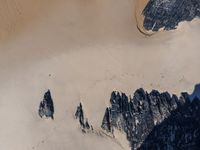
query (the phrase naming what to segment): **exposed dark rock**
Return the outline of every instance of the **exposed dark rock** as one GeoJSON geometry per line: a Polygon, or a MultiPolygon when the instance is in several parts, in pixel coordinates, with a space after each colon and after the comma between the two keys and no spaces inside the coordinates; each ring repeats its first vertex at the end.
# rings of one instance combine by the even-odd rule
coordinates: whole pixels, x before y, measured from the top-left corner
{"type": "Polygon", "coordinates": [[[84,114],[81,102],[80,104],[77,108],[75,115],[76,119],[79,119],[79,122],[82,127],[85,128],[84,118],[84,114]]]}
{"type": "Polygon", "coordinates": [[[75,115],[76,119],[78,119],[83,132],[86,133],[85,129],[86,130],[91,130],[89,129],[93,130],[93,128],[89,123],[87,117],[85,120],[84,114],[83,107],[81,103],[80,103],[78,107],[77,108],[75,115]]]}
{"type": "Polygon", "coordinates": [[[102,126],[101,127],[108,132],[111,132],[111,120],[110,116],[111,112],[110,111],[111,109],[110,108],[106,108],[105,114],[103,120],[102,126]]]}
{"type": "Polygon", "coordinates": [[[144,21],[144,25],[145,29],[154,31],[158,31],[160,28],[164,28],[164,30],[168,30],[175,29],[179,22],[186,21],[190,21],[196,17],[200,17],[200,0],[149,0],[149,1],[144,10],[143,9],[144,21]]]}
{"type": "Polygon", "coordinates": [[[190,96],[190,100],[194,99],[196,97],[200,99],[200,84],[196,84],[194,89],[191,95],[190,96]]]}
{"type": "MultiPolygon", "coordinates": [[[[127,138],[130,142],[130,147],[134,150],[138,149],[154,128],[166,120],[166,118],[170,117],[174,114],[175,110],[182,108],[186,109],[185,105],[191,106],[197,103],[196,100],[191,103],[189,98],[189,94],[185,93],[181,93],[180,99],[175,95],[171,95],[167,92],[161,93],[156,90],[153,90],[149,93],[145,91],[142,88],[135,91],[134,96],[129,98],[123,93],[116,92],[112,92],[110,100],[111,106],[106,109],[104,117],[102,123],[102,128],[108,132],[112,132],[116,129],[120,130],[126,133],[127,138]]],[[[182,114],[182,112],[178,112],[177,116],[182,114]]],[[[196,126],[193,127],[197,133],[196,126]]],[[[185,119],[180,117],[179,119],[183,120],[185,119]]],[[[163,130],[162,134],[164,134],[165,131],[163,130]]],[[[188,109],[192,111],[189,107],[188,109]]],[[[158,150],[153,147],[153,149],[158,150]]],[[[157,138],[159,139],[159,135],[157,138]]],[[[188,121],[183,121],[186,122],[188,121]]],[[[186,112],[187,115],[187,111],[186,112]]]]}
{"type": "Polygon", "coordinates": [[[51,117],[53,120],[54,118],[54,106],[53,101],[52,99],[50,90],[48,90],[44,95],[44,97],[42,101],[41,101],[39,106],[39,110],[38,112],[40,117],[42,118],[44,116],[48,118],[51,117]]]}
{"type": "Polygon", "coordinates": [[[160,124],[159,125],[154,127],[154,128],[145,140],[139,150],[199,150],[200,148],[200,99],[196,98],[191,102],[186,103],[171,113],[170,117],[169,117],[160,124]]]}
{"type": "Polygon", "coordinates": [[[86,119],[85,126],[85,128],[89,130],[91,128],[89,124],[88,119],[86,119]]]}

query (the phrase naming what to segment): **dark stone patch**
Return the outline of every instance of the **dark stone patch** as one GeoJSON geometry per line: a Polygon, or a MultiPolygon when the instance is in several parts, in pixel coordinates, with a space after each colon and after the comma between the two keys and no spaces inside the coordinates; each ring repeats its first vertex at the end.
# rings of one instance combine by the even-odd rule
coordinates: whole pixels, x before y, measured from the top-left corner
{"type": "Polygon", "coordinates": [[[48,118],[50,117],[50,118],[54,119],[54,106],[53,101],[52,99],[50,90],[48,90],[44,95],[44,97],[42,101],[40,103],[38,113],[41,118],[44,116],[48,118]]]}
{"type": "Polygon", "coordinates": [[[161,28],[164,28],[164,30],[169,30],[176,29],[177,26],[179,22],[186,21],[190,21],[196,17],[200,17],[200,0],[150,0],[143,11],[144,18],[144,22],[143,24],[145,29],[148,30],[157,31],[161,28]]]}
{"type": "Polygon", "coordinates": [[[89,119],[85,118],[82,104],[81,102],[78,107],[77,105],[76,113],[75,114],[75,118],[79,120],[80,127],[82,128],[82,132],[85,133],[86,133],[86,130],[93,130],[93,129],[92,125],[90,125],[88,120],[89,119]]]}

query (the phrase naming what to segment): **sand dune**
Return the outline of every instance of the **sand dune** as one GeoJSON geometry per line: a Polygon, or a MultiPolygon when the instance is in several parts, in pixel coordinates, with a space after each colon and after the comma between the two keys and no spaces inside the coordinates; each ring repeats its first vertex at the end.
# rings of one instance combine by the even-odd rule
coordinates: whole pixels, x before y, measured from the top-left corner
{"type": "Polygon", "coordinates": [[[116,141],[107,137],[98,136],[94,134],[88,135],[83,135],[80,131],[78,124],[72,117],[78,103],[82,101],[84,105],[87,115],[94,127],[99,130],[105,108],[109,103],[109,97],[112,90],[120,90],[130,94],[137,88],[142,87],[148,90],[155,88],[163,91],[167,90],[173,93],[178,93],[181,91],[192,91],[195,84],[199,82],[199,69],[200,63],[199,59],[200,51],[199,53],[200,42],[199,44],[200,23],[197,19],[191,22],[182,23],[177,30],[155,34],[149,38],[141,34],[136,27],[135,14],[136,5],[134,0],[73,0],[41,1],[31,0],[27,1],[17,0],[15,1],[0,1],[1,13],[0,34],[1,40],[0,49],[1,53],[0,58],[0,67],[1,73],[0,84],[0,116],[2,119],[0,126],[0,149],[9,150],[27,150],[31,149],[42,150],[64,150],[69,149],[74,150],[85,149],[83,150],[104,149],[129,149],[120,134],[116,141]],[[40,119],[37,113],[38,106],[43,94],[47,89],[51,89],[55,105],[55,121],[40,119]]]}

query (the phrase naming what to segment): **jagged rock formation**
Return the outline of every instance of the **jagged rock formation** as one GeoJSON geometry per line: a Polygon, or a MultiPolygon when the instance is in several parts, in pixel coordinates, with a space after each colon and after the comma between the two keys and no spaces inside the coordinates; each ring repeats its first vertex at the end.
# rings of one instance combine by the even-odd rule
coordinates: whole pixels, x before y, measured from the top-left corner
{"type": "Polygon", "coordinates": [[[139,150],[199,150],[200,148],[200,100],[196,97],[192,102],[188,101],[173,112],[171,113],[170,117],[169,117],[160,124],[154,128],[152,132],[151,132],[143,143],[139,150]]]}
{"type": "Polygon", "coordinates": [[[38,112],[40,117],[42,118],[44,116],[48,118],[51,117],[53,120],[54,118],[54,106],[53,101],[52,99],[50,90],[48,90],[44,95],[44,97],[42,101],[41,101],[39,106],[39,110],[38,112]]]}
{"type": "Polygon", "coordinates": [[[200,84],[196,84],[192,93],[190,96],[190,98],[191,100],[195,98],[199,98],[200,100],[200,84]]]}
{"type": "Polygon", "coordinates": [[[115,128],[122,131],[126,133],[127,138],[130,142],[130,147],[134,150],[138,149],[154,128],[156,126],[163,122],[167,118],[172,115],[175,110],[180,107],[184,107],[185,103],[190,103],[189,95],[186,93],[182,93],[179,99],[176,95],[171,95],[167,92],[161,93],[155,90],[151,91],[150,93],[146,92],[142,88],[135,91],[134,96],[129,98],[123,93],[116,92],[112,92],[110,100],[111,106],[107,108],[104,116],[102,124],[102,128],[108,132],[113,132],[115,128]]]}
{"type": "Polygon", "coordinates": [[[89,124],[88,119],[84,117],[84,113],[82,104],[80,103],[76,110],[75,117],[77,119],[78,119],[83,132],[85,133],[87,129],[88,130],[93,130],[93,129],[92,125],[89,124]]]}
{"type": "Polygon", "coordinates": [[[168,30],[175,29],[179,22],[184,21],[190,21],[196,17],[200,17],[200,1],[198,0],[149,0],[149,1],[144,10],[143,11],[144,18],[144,22],[143,24],[145,29],[148,30],[157,31],[161,28],[164,28],[164,30],[168,30]]]}

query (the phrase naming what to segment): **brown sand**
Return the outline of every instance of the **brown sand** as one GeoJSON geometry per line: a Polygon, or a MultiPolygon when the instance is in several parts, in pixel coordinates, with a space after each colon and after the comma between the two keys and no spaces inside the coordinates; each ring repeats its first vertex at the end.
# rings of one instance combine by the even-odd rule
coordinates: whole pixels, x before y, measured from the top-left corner
{"type": "MultiPolygon", "coordinates": [[[[9,2],[10,12],[0,25],[1,41],[0,49],[1,53],[0,58],[1,81],[0,92],[0,116],[2,119],[0,126],[0,149],[5,150],[29,150],[33,149],[42,150],[93,150],[112,149],[114,150],[127,149],[127,143],[123,142],[119,133],[117,141],[105,137],[98,136],[94,134],[86,135],[82,135],[78,127],[78,123],[73,119],[73,114],[76,107],[80,100],[83,102],[88,118],[95,128],[99,129],[105,108],[109,103],[109,97],[112,90],[120,90],[130,94],[137,88],[142,87],[148,90],[155,88],[162,91],[167,90],[173,93],[180,93],[180,91],[192,91],[194,84],[199,83],[199,69],[200,63],[199,59],[200,53],[199,49],[200,45],[199,41],[200,23],[197,19],[189,23],[182,23],[178,29],[174,31],[158,33],[148,39],[137,30],[134,13],[136,8],[134,0],[77,0],[37,1],[30,0],[26,2],[18,0],[17,5],[10,1],[1,1],[1,7],[6,6],[5,3],[9,2]],[[52,92],[55,104],[55,120],[42,120],[38,117],[37,112],[38,106],[43,94],[49,87],[52,92]],[[16,5],[21,8],[21,15],[17,15],[16,5]],[[10,24],[13,32],[4,30],[4,28],[10,28],[5,24],[10,24]]],[[[2,8],[1,13],[5,14],[8,12],[7,8],[2,8]]]]}

